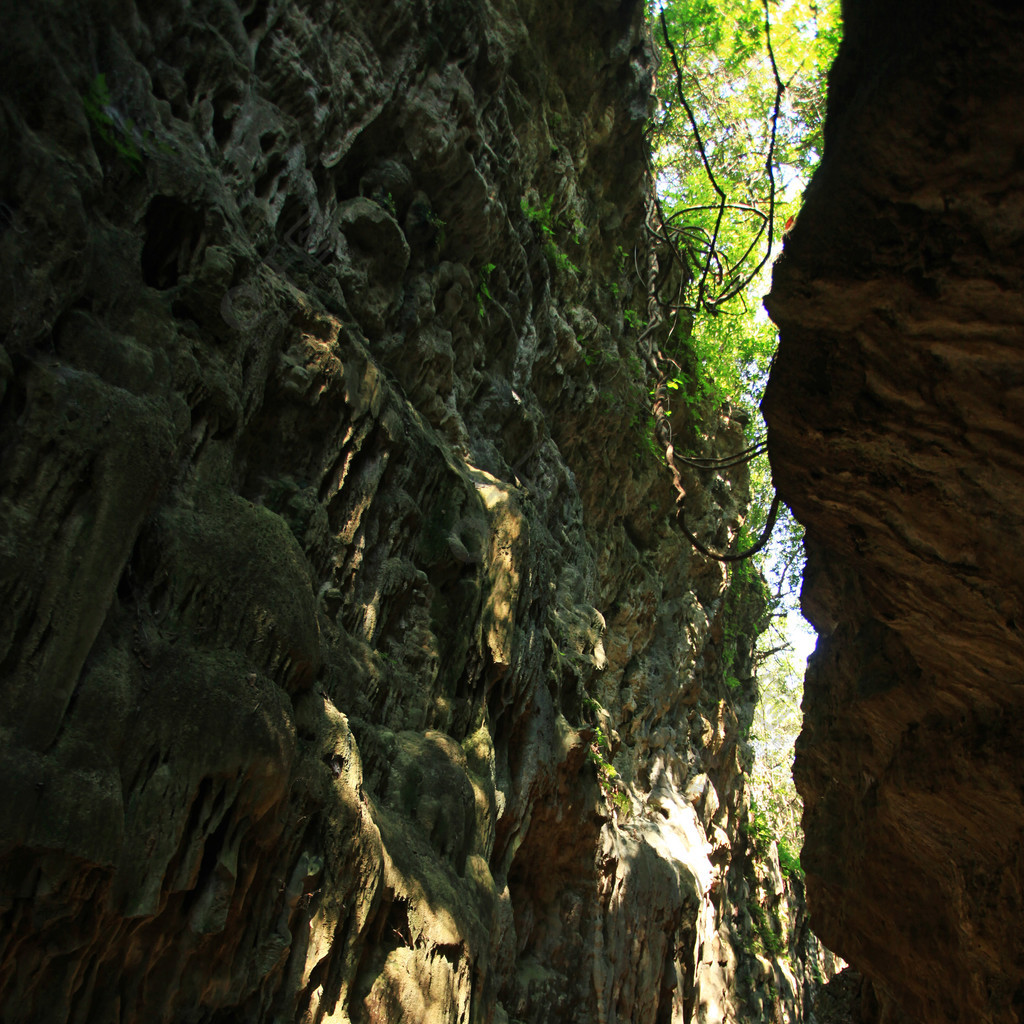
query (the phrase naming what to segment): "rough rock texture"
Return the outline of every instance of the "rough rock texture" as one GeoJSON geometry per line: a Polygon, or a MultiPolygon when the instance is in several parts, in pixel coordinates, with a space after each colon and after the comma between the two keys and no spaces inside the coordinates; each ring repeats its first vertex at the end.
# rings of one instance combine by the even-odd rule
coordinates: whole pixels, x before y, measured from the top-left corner
{"type": "Polygon", "coordinates": [[[846,967],[816,991],[813,1002],[813,1016],[817,1024],[863,1024],[877,1019],[878,1008],[873,999],[873,990],[853,967],[846,967]]]}
{"type": "Polygon", "coordinates": [[[906,3],[851,2],[845,6],[846,36],[832,79],[825,156],[775,276],[769,306],[783,337],[765,403],[773,464],[782,495],[807,527],[809,561],[803,601],[821,636],[808,673],[796,775],[805,803],[805,865],[812,920],[823,940],[872,980],[884,1020],[1007,1022],[1024,1020],[1024,748],[1024,272],[1024,78],[1021,73],[1024,19],[1018,3],[906,3]]]}
{"type": "MultiPolygon", "coordinates": [[[[772,854],[747,842],[744,779],[754,688],[750,650],[763,613],[759,587],[702,558],[673,530],[670,480],[644,444],[649,379],[633,323],[646,307],[642,127],[649,99],[649,58],[639,3],[214,1],[70,5],[50,0],[0,9],[0,324],[0,778],[0,1015],[5,1022],[495,1021],[701,1022],[803,1019],[811,984],[829,969],[772,854]]],[[[736,535],[749,497],[742,474],[687,479],[696,529],[719,544],[736,535]]],[[[706,409],[701,434],[677,417],[704,455],[732,454],[744,445],[742,424],[706,409]]]]}

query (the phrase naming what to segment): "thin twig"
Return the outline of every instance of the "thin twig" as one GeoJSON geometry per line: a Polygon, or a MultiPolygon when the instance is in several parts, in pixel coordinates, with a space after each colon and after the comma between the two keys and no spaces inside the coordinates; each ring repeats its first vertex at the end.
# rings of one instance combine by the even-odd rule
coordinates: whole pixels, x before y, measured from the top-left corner
{"type": "Polygon", "coordinates": [[[683,92],[682,85],[682,75],[676,51],[670,36],[664,10],[659,14],[666,46],[669,51],[676,75],[676,91],[689,119],[705,170],[709,180],[720,200],[707,260],[699,281],[696,306],[698,310],[702,307],[705,285],[721,224],[727,199],[726,194],[717,181],[711,167],[695,116],[683,92]]]}

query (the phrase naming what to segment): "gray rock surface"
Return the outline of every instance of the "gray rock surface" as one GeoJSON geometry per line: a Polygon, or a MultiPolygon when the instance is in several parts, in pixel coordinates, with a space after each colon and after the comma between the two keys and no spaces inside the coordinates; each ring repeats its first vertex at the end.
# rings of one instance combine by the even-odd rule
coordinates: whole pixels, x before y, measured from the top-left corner
{"type": "MultiPolygon", "coordinates": [[[[801,1020],[811,980],[826,967],[770,854],[747,841],[744,778],[754,691],[751,648],[762,614],[756,585],[744,591],[673,529],[671,480],[645,446],[650,380],[627,310],[644,312],[645,194],[642,129],[650,92],[650,56],[639,3],[429,2],[131,2],[107,7],[17,0],[0,10],[3,139],[0,155],[0,775],[0,1014],[5,1022],[624,1022],[801,1020]]],[[[734,536],[746,512],[747,482],[738,474],[687,479],[693,522],[715,540],[734,536]]],[[[701,425],[677,419],[704,455],[732,454],[745,444],[739,424],[706,408],[701,425]]]]}

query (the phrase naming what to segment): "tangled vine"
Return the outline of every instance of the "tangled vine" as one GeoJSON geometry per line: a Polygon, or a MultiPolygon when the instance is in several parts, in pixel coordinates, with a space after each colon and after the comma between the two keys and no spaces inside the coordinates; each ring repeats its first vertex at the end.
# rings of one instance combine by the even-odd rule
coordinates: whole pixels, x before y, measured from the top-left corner
{"type": "Polygon", "coordinates": [[[718,561],[735,562],[751,558],[767,545],[776,524],[780,502],[776,489],[760,537],[750,548],[738,553],[717,552],[699,540],[687,526],[685,512],[686,493],[679,466],[710,470],[722,470],[749,463],[768,449],[763,437],[738,453],[719,459],[677,454],[671,431],[669,392],[671,379],[684,375],[680,365],[656,346],[653,339],[656,328],[669,321],[668,337],[681,312],[694,316],[703,310],[714,316],[722,305],[738,296],[770,260],[774,231],[776,188],[774,165],[778,121],[784,88],[772,45],[768,0],[762,0],[766,46],[775,86],[768,151],[765,166],[768,182],[767,213],[752,204],[732,203],[716,177],[694,111],[685,94],[679,58],[662,8],[659,17],[662,35],[673,66],[675,91],[687,116],[707,179],[718,198],[714,206],[684,207],[666,216],[656,190],[653,170],[649,168],[651,200],[645,224],[648,237],[646,279],[648,294],[648,326],[638,340],[640,349],[657,382],[653,390],[651,407],[655,438],[662,449],[676,489],[677,518],[684,535],[697,550],[718,561]],[[759,228],[740,258],[730,262],[717,243],[727,209],[759,217],[759,228]],[[703,228],[681,222],[687,214],[702,210],[715,210],[714,224],[710,234],[703,228]],[[663,282],[670,279],[673,265],[679,272],[675,295],[661,295],[663,282]],[[748,264],[765,235],[767,239],[763,254],[752,270],[748,264]],[[684,301],[695,280],[691,269],[700,265],[694,302],[684,301]],[[658,250],[669,253],[669,268],[660,267],[658,250]],[[713,278],[720,285],[713,295],[708,282],[713,278]]]}

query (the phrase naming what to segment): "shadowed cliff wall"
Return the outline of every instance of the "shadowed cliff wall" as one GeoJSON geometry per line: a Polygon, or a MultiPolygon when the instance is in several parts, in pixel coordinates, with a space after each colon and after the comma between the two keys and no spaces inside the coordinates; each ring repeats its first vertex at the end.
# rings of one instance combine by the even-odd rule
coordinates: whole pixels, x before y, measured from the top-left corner
{"type": "Polygon", "coordinates": [[[1024,1018],[1024,805],[1024,462],[1024,76],[1021,71],[1024,23],[1017,3],[891,4],[852,2],[845,5],[845,39],[831,78],[825,157],[776,272],[769,307],[783,338],[765,400],[772,462],[781,493],[807,528],[808,565],[802,597],[820,637],[807,677],[795,776],[805,802],[805,865],[813,924],[823,940],[873,980],[883,1020],[1012,1022],[1024,1018]]]}
{"type": "MultiPolygon", "coordinates": [[[[754,688],[751,649],[763,612],[757,582],[736,583],[673,532],[670,480],[645,443],[650,365],[634,322],[645,317],[647,261],[642,137],[651,74],[639,3],[149,1],[114,4],[4,3],[1,14],[0,377],[0,1011],[5,1022],[743,1021],[802,1018],[809,985],[826,967],[772,854],[747,842],[744,779],[754,688]]],[[[687,478],[695,528],[720,545],[736,534],[749,499],[743,472],[687,478]]],[[[700,430],[679,411],[677,429],[711,457],[744,447],[742,424],[704,408],[700,430]]]]}

